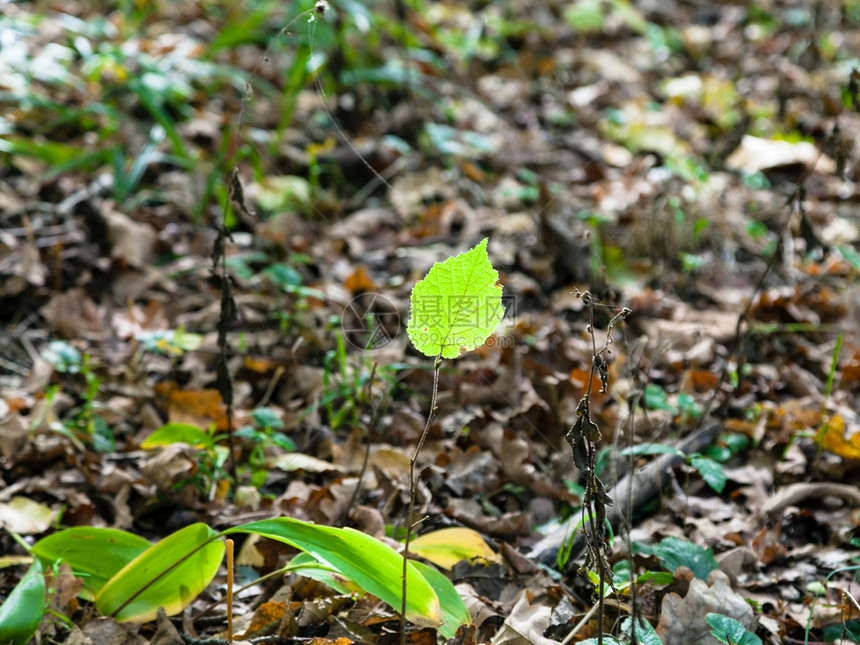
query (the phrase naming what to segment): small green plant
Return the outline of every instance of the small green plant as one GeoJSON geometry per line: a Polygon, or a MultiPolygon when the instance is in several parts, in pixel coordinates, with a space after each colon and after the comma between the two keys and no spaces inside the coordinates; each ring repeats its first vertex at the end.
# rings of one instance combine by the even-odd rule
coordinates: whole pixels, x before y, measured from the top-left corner
{"type": "MultiPolygon", "coordinates": [[[[0,608],[0,642],[22,645],[32,638],[45,614],[45,580],[42,572],[63,561],[85,582],[80,597],[93,602],[99,612],[120,622],[146,622],[154,619],[160,606],[170,615],[177,614],[208,586],[216,574],[225,552],[224,538],[234,534],[255,534],[291,545],[308,555],[290,565],[304,575],[312,571],[338,573],[348,590],[358,589],[376,596],[393,607],[401,607],[400,573],[405,567],[410,593],[405,606],[405,617],[415,624],[437,628],[445,639],[453,637],[458,626],[469,621],[469,614],[451,582],[444,576],[426,565],[410,563],[383,542],[352,529],[320,526],[290,518],[278,518],[241,525],[218,533],[205,524],[199,523],[185,527],[154,544],[134,534],[114,529],[83,527],[66,529],[42,539],[29,549],[34,564],[0,608]]],[[[315,573],[314,577],[329,583],[331,577],[315,573]]]]}
{"type": "Polygon", "coordinates": [[[716,492],[722,492],[727,482],[727,477],[720,463],[711,456],[696,453],[686,454],[675,447],[663,444],[651,443],[653,444],[642,444],[626,448],[619,452],[619,456],[669,454],[676,454],[686,460],[688,464],[697,470],[702,478],[709,487],[716,492]]]}
{"type": "Polygon", "coordinates": [[[674,537],[667,537],[655,545],[648,545],[636,542],[633,543],[633,552],[656,556],[663,564],[667,571],[673,572],[680,566],[684,566],[690,569],[696,578],[707,580],[709,573],[719,567],[711,550],[674,537]]]}
{"type": "Polygon", "coordinates": [[[184,352],[197,350],[202,345],[203,339],[202,335],[186,332],[182,326],[175,330],[141,331],[135,334],[135,340],[141,343],[144,351],[162,355],[175,356],[181,356],[184,352]]]}
{"type": "MultiPolygon", "coordinates": [[[[190,483],[196,485],[200,490],[207,491],[217,481],[229,478],[223,467],[229,455],[229,448],[218,444],[227,435],[214,433],[214,423],[208,432],[192,425],[179,423],[171,423],[163,426],[156,430],[141,444],[141,448],[146,449],[161,447],[177,443],[185,443],[199,450],[197,457],[197,463],[198,467],[190,483]]],[[[190,482],[179,482],[178,487],[190,482]]]]}
{"type": "MultiPolygon", "coordinates": [[[[64,341],[53,341],[43,356],[59,373],[82,376],[86,386],[81,396],[81,404],[62,420],[48,423],[51,430],[66,437],[78,448],[82,448],[82,441],[88,443],[98,452],[111,452],[115,447],[115,439],[108,425],[98,413],[100,405],[96,400],[102,380],[94,373],[88,354],[81,355],[77,349],[64,341]]],[[[59,391],[59,386],[51,386],[46,392],[45,398],[50,404],[59,391]]]]}
{"type": "Polygon", "coordinates": [[[235,432],[234,436],[250,441],[252,448],[247,460],[252,470],[251,485],[258,487],[264,483],[267,475],[265,449],[270,446],[277,446],[289,452],[293,452],[297,449],[294,441],[281,432],[284,427],[283,422],[271,408],[265,407],[260,407],[251,412],[255,425],[244,426],[235,432]]]}
{"type": "Polygon", "coordinates": [[[427,436],[436,408],[439,375],[442,358],[455,358],[484,344],[503,319],[502,288],[498,281],[499,275],[490,262],[487,250],[488,239],[486,238],[472,249],[439,263],[435,263],[424,279],[417,282],[411,291],[410,304],[411,315],[407,327],[407,332],[414,347],[424,355],[434,357],[434,376],[430,407],[424,429],[410,460],[409,477],[410,495],[407,513],[402,577],[401,644],[405,644],[406,637],[407,579],[408,557],[413,525],[414,502],[416,494],[415,465],[427,436]]]}
{"type": "MultiPolygon", "coordinates": [[[[602,635],[602,641],[604,645],[626,645],[629,643],[639,643],[643,645],[662,645],[662,641],[653,626],[645,620],[641,618],[635,621],[632,617],[627,617],[622,620],[619,628],[620,632],[620,636],[602,635]]],[[[594,638],[590,638],[579,642],[583,645],[598,645],[600,639],[594,638]]]]}

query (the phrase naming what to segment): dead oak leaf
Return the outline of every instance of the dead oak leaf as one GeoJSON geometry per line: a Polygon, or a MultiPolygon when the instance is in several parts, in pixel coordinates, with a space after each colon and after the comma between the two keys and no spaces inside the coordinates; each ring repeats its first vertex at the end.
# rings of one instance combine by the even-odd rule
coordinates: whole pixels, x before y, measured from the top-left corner
{"type": "Polygon", "coordinates": [[[704,619],[706,615],[713,612],[735,619],[742,623],[747,630],[754,631],[756,624],[753,609],[742,596],[732,590],[725,574],[718,570],[709,575],[710,586],[700,579],[692,579],[686,594],[683,598],[676,593],[668,593],[663,600],[660,620],[656,630],[664,645],[689,645],[695,644],[715,645],[720,642],[711,635],[711,629],[704,619]]]}

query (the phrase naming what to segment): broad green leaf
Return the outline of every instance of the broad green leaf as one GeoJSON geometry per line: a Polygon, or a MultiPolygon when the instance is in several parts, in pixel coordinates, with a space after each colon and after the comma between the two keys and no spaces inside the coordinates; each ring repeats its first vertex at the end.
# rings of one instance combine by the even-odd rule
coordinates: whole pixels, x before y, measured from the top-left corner
{"type": "Polygon", "coordinates": [[[705,618],[707,623],[712,629],[712,635],[718,640],[723,643],[729,643],[733,645],[762,645],[761,639],[753,633],[747,630],[742,623],[730,617],[715,613],[708,613],[705,618]]]}
{"type": "Polygon", "coordinates": [[[159,607],[163,607],[168,616],[177,614],[203,591],[213,578],[224,556],[225,544],[212,529],[203,523],[196,523],[179,530],[155,544],[121,569],[101,590],[96,598],[96,607],[103,614],[113,617],[119,622],[146,622],[155,619],[159,607]]]}
{"type": "Polygon", "coordinates": [[[483,562],[496,561],[497,557],[484,540],[476,531],[466,528],[446,528],[421,535],[410,542],[410,552],[416,554],[445,569],[451,570],[454,565],[463,560],[474,560],[479,559],[483,562]]]}
{"type": "Polygon", "coordinates": [[[84,586],[80,596],[87,600],[93,600],[109,579],[135,558],[152,546],[150,542],[134,534],[120,530],[107,528],[77,527],[60,531],[37,542],[30,550],[46,567],[55,562],[65,562],[71,567],[75,575],[83,578],[84,586]]]}
{"type": "Polygon", "coordinates": [[[659,410],[674,411],[673,407],[668,401],[668,394],[658,385],[652,383],[647,385],[644,390],[644,400],[647,408],[653,410],[659,410]]]}
{"type": "Polygon", "coordinates": [[[252,410],[252,416],[256,425],[263,428],[282,429],[284,428],[284,423],[273,409],[269,407],[260,407],[252,410]]]}
{"type": "Polygon", "coordinates": [[[443,574],[432,567],[421,562],[413,561],[412,564],[434,589],[441,603],[443,623],[436,629],[446,639],[453,638],[458,628],[464,624],[470,624],[472,620],[468,610],[459,594],[450,580],[443,574]]]}
{"type": "MultiPolygon", "coordinates": [[[[318,560],[352,579],[366,591],[376,596],[397,610],[402,606],[402,579],[403,563],[402,556],[385,544],[369,536],[349,528],[336,528],[316,525],[289,518],[283,517],[241,525],[225,531],[221,535],[236,533],[252,533],[289,544],[308,553],[318,560]]],[[[408,585],[406,619],[421,626],[437,627],[442,621],[440,602],[433,589],[414,567],[409,566],[407,576],[408,585]]]]}
{"type": "Polygon", "coordinates": [[[651,580],[656,585],[666,585],[671,584],[674,580],[674,575],[671,573],[659,571],[647,571],[636,578],[636,584],[644,584],[651,580]]]}
{"type": "Polygon", "coordinates": [[[46,587],[41,564],[38,560],[33,563],[28,571],[11,592],[4,602],[0,606],[0,644],[24,645],[30,641],[38,628],[44,613],[46,596],[46,587]]]}
{"type": "Polygon", "coordinates": [[[269,276],[276,285],[281,288],[292,287],[299,287],[303,281],[303,277],[301,273],[291,266],[281,263],[277,263],[271,265],[262,272],[269,276]]]}
{"type": "Polygon", "coordinates": [[[676,447],[662,444],[647,443],[649,444],[640,444],[623,449],[619,453],[620,456],[636,455],[673,454],[683,457],[686,455],[676,447]]]}
{"type": "Polygon", "coordinates": [[[141,445],[142,448],[147,449],[157,447],[162,447],[167,445],[181,442],[198,447],[208,447],[212,445],[212,436],[207,432],[193,425],[180,423],[171,423],[163,426],[152,433],[141,445]]]}
{"type": "MultiPolygon", "coordinates": [[[[635,628],[635,639],[631,639],[631,642],[641,643],[643,645],[662,645],[662,641],[655,629],[648,621],[640,618],[635,628]]],[[[620,626],[621,632],[631,637],[634,630],[634,623],[632,618],[626,617],[622,622],[620,626]]]]}
{"type": "Polygon", "coordinates": [[[434,265],[424,279],[416,283],[411,294],[411,315],[407,328],[409,338],[417,350],[428,356],[440,355],[444,358],[455,358],[482,345],[502,320],[504,312],[501,300],[502,288],[498,283],[498,272],[492,267],[486,250],[488,239],[486,238],[471,250],[434,265]]]}
{"type": "Polygon", "coordinates": [[[725,463],[732,455],[731,451],[727,446],[714,444],[705,448],[705,455],[710,458],[719,463],[725,463]]]}
{"type": "Polygon", "coordinates": [[[733,455],[746,450],[750,444],[750,439],[747,435],[739,433],[728,433],[721,436],[721,438],[733,455]]]}
{"type": "Polygon", "coordinates": [[[695,399],[691,395],[682,392],[678,394],[677,399],[679,412],[683,415],[689,418],[697,418],[701,416],[701,409],[695,399]]]}
{"type": "Polygon", "coordinates": [[[700,455],[693,455],[690,459],[690,464],[697,469],[705,482],[712,489],[718,493],[722,492],[727,482],[727,476],[722,466],[711,458],[700,455]]]}
{"type": "Polygon", "coordinates": [[[846,642],[860,642],[860,622],[856,618],[851,620],[841,621],[827,625],[824,625],[821,629],[821,641],[828,643],[832,643],[837,641],[846,642]]]}
{"type": "Polygon", "coordinates": [[[653,552],[661,559],[668,570],[673,572],[680,566],[685,566],[691,570],[698,579],[707,580],[708,574],[719,567],[711,550],[674,537],[669,537],[664,539],[655,547],[653,552]]]}
{"type": "Polygon", "coordinates": [[[306,552],[302,552],[292,559],[289,565],[289,572],[324,583],[342,594],[355,594],[364,595],[364,591],[357,583],[341,573],[325,565],[320,564],[315,558],[306,552]]]}

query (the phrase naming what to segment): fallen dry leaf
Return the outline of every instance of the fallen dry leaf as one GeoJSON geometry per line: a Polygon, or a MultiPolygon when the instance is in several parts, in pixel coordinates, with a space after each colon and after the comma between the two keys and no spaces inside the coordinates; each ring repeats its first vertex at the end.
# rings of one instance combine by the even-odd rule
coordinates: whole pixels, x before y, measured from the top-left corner
{"type": "Polygon", "coordinates": [[[531,602],[529,599],[530,595],[527,591],[523,591],[513,609],[491,641],[491,645],[556,645],[556,641],[544,637],[543,634],[549,626],[552,613],[552,606],[547,604],[549,599],[545,596],[534,597],[531,602]]]}
{"type": "Polygon", "coordinates": [[[32,535],[42,533],[49,529],[57,517],[58,513],[45,504],[41,504],[23,496],[14,496],[10,501],[0,503],[0,526],[9,531],[13,531],[22,535],[32,535]]]}
{"type": "Polygon", "coordinates": [[[743,597],[731,589],[727,576],[721,571],[712,571],[707,583],[697,578],[691,580],[686,594],[683,599],[677,593],[669,593],[664,597],[659,621],[656,630],[664,645],[691,645],[699,643],[710,645],[719,645],[719,641],[711,635],[711,627],[704,621],[707,613],[717,613],[738,620],[748,631],[755,631],[756,623],[753,610],[743,597]]]}

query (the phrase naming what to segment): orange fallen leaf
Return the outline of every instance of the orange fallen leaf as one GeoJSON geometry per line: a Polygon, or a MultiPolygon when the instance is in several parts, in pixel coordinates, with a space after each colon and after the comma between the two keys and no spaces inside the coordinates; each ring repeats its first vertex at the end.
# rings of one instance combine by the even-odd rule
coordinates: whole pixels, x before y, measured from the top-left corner
{"type": "Polygon", "coordinates": [[[170,423],[184,423],[202,428],[208,428],[210,424],[214,422],[219,430],[225,430],[227,427],[226,412],[219,393],[216,389],[193,390],[183,391],[173,385],[160,384],[156,388],[156,392],[161,396],[167,399],[166,404],[170,423]]]}
{"type": "Polygon", "coordinates": [[[367,267],[362,265],[345,279],[344,285],[348,290],[354,294],[369,291],[376,291],[378,287],[368,274],[367,267]]]}
{"type": "Polygon", "coordinates": [[[258,607],[254,614],[250,624],[244,634],[237,635],[237,638],[246,639],[254,635],[262,629],[276,621],[281,621],[285,612],[286,602],[270,602],[264,603],[258,607]]]}
{"type": "Polygon", "coordinates": [[[819,445],[824,449],[834,453],[842,457],[860,461],[860,432],[855,433],[846,439],[845,434],[845,425],[844,420],[840,415],[836,415],[825,420],[820,429],[817,438],[819,445]]]}

